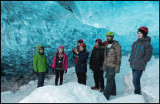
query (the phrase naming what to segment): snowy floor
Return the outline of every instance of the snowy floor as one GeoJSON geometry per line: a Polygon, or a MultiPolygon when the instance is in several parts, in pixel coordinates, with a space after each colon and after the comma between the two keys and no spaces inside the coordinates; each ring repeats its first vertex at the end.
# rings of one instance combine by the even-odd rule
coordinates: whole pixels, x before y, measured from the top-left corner
{"type": "MultiPolygon", "coordinates": [[[[13,103],[24,102],[41,102],[64,103],[62,102],[75,103],[121,103],[142,103],[155,102],[159,102],[159,58],[157,59],[156,60],[153,56],[150,62],[148,63],[146,71],[143,73],[141,81],[142,86],[142,95],[134,95],[133,92],[134,88],[132,83],[132,79],[131,68],[130,69],[128,60],[129,56],[123,56],[122,59],[122,64],[120,73],[116,75],[117,96],[111,96],[109,101],[107,101],[101,92],[93,90],[90,89],[91,86],[94,86],[93,73],[89,68],[88,66],[87,79],[87,86],[83,85],[77,83],[77,79],[76,75],[75,70],[74,68],[70,68],[66,74],[64,74],[64,78],[63,85],[59,86],[54,86],[55,75],[52,75],[48,76],[52,78],[48,79],[45,79],[45,86],[37,89],[37,80],[35,81],[30,81],[30,83],[19,88],[21,89],[15,93],[14,93],[10,91],[5,92],[1,92],[1,102],[4,103],[8,103],[15,102],[13,103]]],[[[106,77],[105,79],[105,86],[106,84],[106,77]]]]}

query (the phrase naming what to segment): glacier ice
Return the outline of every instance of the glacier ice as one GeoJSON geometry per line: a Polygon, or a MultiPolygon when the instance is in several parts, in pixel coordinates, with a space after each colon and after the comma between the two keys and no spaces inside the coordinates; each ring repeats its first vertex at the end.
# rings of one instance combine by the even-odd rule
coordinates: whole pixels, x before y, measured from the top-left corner
{"type": "Polygon", "coordinates": [[[76,45],[78,39],[82,38],[87,45],[87,48],[91,53],[95,40],[100,37],[103,41],[107,40],[105,36],[108,31],[112,31],[116,34],[115,39],[119,41],[122,46],[122,52],[124,56],[130,54],[131,48],[132,43],[137,39],[137,29],[141,26],[147,26],[149,29],[149,35],[152,39],[151,43],[153,46],[153,55],[159,56],[159,1],[69,1],[71,2],[63,1],[24,1],[1,1],[1,66],[3,74],[10,75],[10,74],[15,75],[18,73],[27,73],[31,72],[33,68],[32,63],[33,56],[36,52],[36,46],[40,44],[44,45],[45,49],[45,53],[49,64],[49,68],[51,68],[52,58],[53,60],[54,53],[60,45],[64,46],[66,52],[69,59],[69,67],[73,64],[72,52],[72,48],[76,45]]]}

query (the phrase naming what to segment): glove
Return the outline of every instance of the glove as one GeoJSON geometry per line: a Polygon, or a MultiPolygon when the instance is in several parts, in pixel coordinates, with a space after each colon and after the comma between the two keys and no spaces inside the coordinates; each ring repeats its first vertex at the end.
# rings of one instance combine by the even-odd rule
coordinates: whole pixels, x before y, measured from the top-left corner
{"type": "Polygon", "coordinates": [[[116,67],[115,72],[115,73],[119,73],[120,71],[120,67],[116,67]]]}
{"type": "Polygon", "coordinates": [[[100,67],[100,70],[103,70],[103,67],[100,67]]]}
{"type": "Polygon", "coordinates": [[[48,73],[48,69],[47,68],[46,73],[48,73]]]}
{"type": "Polygon", "coordinates": [[[67,73],[67,70],[65,70],[65,73],[67,73]]]}
{"type": "Polygon", "coordinates": [[[38,76],[40,74],[37,72],[34,73],[38,76]]]}

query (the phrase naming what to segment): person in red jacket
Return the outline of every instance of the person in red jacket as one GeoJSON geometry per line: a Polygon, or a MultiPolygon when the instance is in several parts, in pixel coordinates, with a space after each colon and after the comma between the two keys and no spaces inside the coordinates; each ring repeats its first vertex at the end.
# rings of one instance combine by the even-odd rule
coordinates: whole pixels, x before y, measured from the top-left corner
{"type": "MultiPolygon", "coordinates": [[[[75,65],[76,76],[77,74],[76,68],[77,60],[78,55],[75,53],[80,51],[80,44],[84,42],[83,41],[82,39],[79,39],[77,43],[77,47],[74,47],[72,51],[75,65]]],[[[77,75],[77,77],[78,77],[78,76],[77,75]]]]}
{"type": "Polygon", "coordinates": [[[67,73],[68,65],[68,59],[66,53],[64,53],[64,48],[65,47],[61,46],[58,48],[58,52],[55,52],[55,57],[54,55],[52,67],[53,71],[55,70],[56,74],[55,83],[56,86],[58,83],[59,75],[60,77],[60,85],[62,85],[63,81],[63,76],[64,72],[67,73]]]}

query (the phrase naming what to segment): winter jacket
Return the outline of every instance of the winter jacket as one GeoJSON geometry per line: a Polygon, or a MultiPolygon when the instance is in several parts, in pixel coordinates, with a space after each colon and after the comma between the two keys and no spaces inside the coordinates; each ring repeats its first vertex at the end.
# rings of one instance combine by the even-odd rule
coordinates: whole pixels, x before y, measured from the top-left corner
{"type": "MultiPolygon", "coordinates": [[[[72,51],[74,60],[75,65],[77,63],[77,59],[78,55],[74,52],[74,48],[72,51]]],[[[76,49],[77,47],[77,52],[79,52],[80,48],[79,46],[75,47],[76,49]]]]}
{"type": "Polygon", "coordinates": [[[110,67],[115,68],[117,67],[120,68],[121,62],[121,45],[116,41],[115,40],[112,44],[112,45],[108,51],[109,52],[106,52],[108,43],[106,46],[105,44],[104,57],[104,64],[102,64],[106,67],[110,67]]]}
{"type": "Polygon", "coordinates": [[[130,64],[130,67],[133,69],[141,70],[145,70],[147,63],[151,58],[152,56],[152,51],[153,49],[150,43],[151,42],[151,38],[147,36],[142,40],[139,39],[133,43],[131,53],[129,60],[130,64]]]}
{"type": "Polygon", "coordinates": [[[39,52],[39,48],[44,46],[40,45],[37,47],[37,54],[34,55],[33,59],[33,63],[34,71],[37,72],[46,72],[47,69],[48,71],[48,66],[47,59],[45,53],[44,55],[40,55],[39,52]]]}
{"type": "Polygon", "coordinates": [[[83,50],[81,53],[81,50],[78,54],[76,68],[76,72],[83,72],[81,73],[87,72],[87,59],[89,54],[90,53],[85,50],[87,49],[83,50]]]}
{"type": "Polygon", "coordinates": [[[104,46],[100,46],[100,48],[95,48],[95,46],[92,52],[89,65],[90,65],[90,69],[94,70],[92,71],[100,70],[100,67],[103,67],[104,55],[104,46]]]}
{"type": "MultiPolygon", "coordinates": [[[[68,68],[68,59],[66,53],[64,53],[64,55],[62,64],[63,66],[63,70],[67,70],[68,68]]],[[[52,69],[55,69],[56,67],[56,59],[57,55],[56,57],[57,53],[56,51],[55,54],[55,55],[53,59],[52,69]]],[[[61,47],[63,49],[63,53],[65,51],[64,50],[63,46],[60,46],[59,49],[61,47]]]]}

